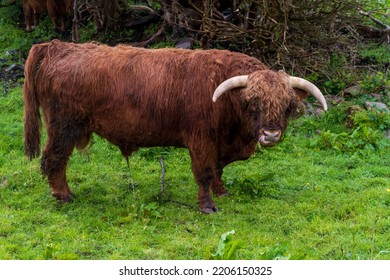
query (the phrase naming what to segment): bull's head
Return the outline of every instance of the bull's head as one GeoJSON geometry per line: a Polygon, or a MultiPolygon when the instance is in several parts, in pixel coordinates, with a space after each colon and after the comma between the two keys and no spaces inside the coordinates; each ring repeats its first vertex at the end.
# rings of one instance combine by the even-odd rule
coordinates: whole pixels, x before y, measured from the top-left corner
{"type": "Polygon", "coordinates": [[[321,104],[324,110],[327,110],[326,100],[320,90],[312,83],[304,79],[290,76],[282,71],[276,72],[269,70],[263,70],[254,72],[248,75],[238,76],[228,79],[218,86],[213,95],[214,103],[223,93],[236,88],[242,88],[240,92],[242,93],[246,104],[252,104],[249,106],[254,107],[253,112],[257,112],[260,126],[259,137],[259,141],[262,146],[271,146],[277,143],[281,138],[287,126],[289,116],[297,111],[301,99],[308,95],[301,95],[302,91],[310,94],[316,98],[321,104]]]}

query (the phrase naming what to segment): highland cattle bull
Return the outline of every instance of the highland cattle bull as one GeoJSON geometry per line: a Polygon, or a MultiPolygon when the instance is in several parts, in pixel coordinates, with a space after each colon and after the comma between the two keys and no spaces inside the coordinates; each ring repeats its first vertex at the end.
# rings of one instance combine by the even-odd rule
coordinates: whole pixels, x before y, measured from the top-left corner
{"type": "Polygon", "coordinates": [[[41,160],[41,170],[47,177],[54,197],[63,202],[71,201],[72,195],[66,179],[66,166],[73,149],[86,147],[92,134],[96,133],[118,147],[125,158],[141,147],[168,146],[188,148],[192,162],[192,170],[198,186],[198,206],[203,213],[214,213],[217,208],[211,197],[211,191],[217,196],[228,194],[221,180],[223,168],[232,162],[249,158],[254,152],[258,142],[264,146],[273,145],[281,139],[289,118],[298,108],[303,91],[310,93],[327,109],[326,101],[318,88],[306,80],[270,70],[257,59],[243,54],[221,50],[147,49],[122,46],[112,47],[90,43],[84,44],[63,43],[57,40],[33,46],[26,61],[23,93],[24,99],[24,137],[25,153],[30,159],[40,154],[40,106],[48,136],[41,160]]]}
{"type": "Polygon", "coordinates": [[[65,24],[66,18],[70,11],[73,0],[23,0],[23,10],[25,18],[26,29],[27,33],[32,31],[32,22],[34,21],[35,28],[39,25],[40,19],[40,15],[47,11],[52,21],[54,30],[59,30],[58,25],[58,21],[61,20],[61,26],[60,30],[65,33],[65,24]]]}

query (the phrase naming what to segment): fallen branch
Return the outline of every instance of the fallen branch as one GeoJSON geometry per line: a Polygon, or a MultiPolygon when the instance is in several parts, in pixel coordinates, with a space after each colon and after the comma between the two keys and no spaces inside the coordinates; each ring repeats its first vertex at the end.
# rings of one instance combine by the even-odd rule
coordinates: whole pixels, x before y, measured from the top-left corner
{"type": "Polygon", "coordinates": [[[386,30],[384,31],[390,30],[390,25],[388,25],[374,17],[373,17],[371,13],[362,11],[363,10],[360,10],[360,14],[365,16],[369,18],[375,23],[382,28],[386,30]]]}
{"type": "Polygon", "coordinates": [[[161,14],[157,12],[150,13],[152,14],[133,20],[125,24],[125,27],[128,28],[137,28],[137,27],[149,24],[161,18],[161,14]]]}
{"type": "Polygon", "coordinates": [[[166,202],[169,202],[180,205],[180,206],[184,206],[189,208],[194,209],[196,208],[196,206],[186,203],[175,200],[166,200],[166,202]]]}
{"type": "Polygon", "coordinates": [[[162,193],[164,191],[165,187],[165,166],[164,161],[161,155],[160,159],[161,171],[161,184],[160,193],[162,193]]]}
{"type": "Polygon", "coordinates": [[[155,13],[155,11],[151,8],[147,6],[141,5],[129,5],[128,8],[129,10],[136,11],[142,11],[150,13],[155,13]]]}
{"type": "Polygon", "coordinates": [[[78,42],[80,40],[79,29],[79,22],[77,16],[77,0],[74,0],[73,5],[73,10],[74,14],[72,28],[72,41],[74,42],[78,42]]]}
{"type": "Polygon", "coordinates": [[[375,24],[382,28],[383,29],[374,28],[376,27],[366,26],[358,26],[358,32],[360,29],[360,32],[365,34],[363,36],[367,38],[377,38],[386,37],[387,39],[387,43],[390,44],[390,25],[388,25],[374,17],[373,17],[371,13],[360,10],[360,14],[367,17],[372,20],[375,24]]]}
{"type": "MultiPolygon", "coordinates": [[[[7,207],[5,208],[10,208],[10,206],[5,202],[1,196],[1,193],[0,196],[0,201],[7,207]]],[[[3,181],[0,185],[0,187],[5,186],[7,184],[7,180],[3,181]]]]}
{"type": "Polygon", "coordinates": [[[165,23],[163,23],[162,27],[152,36],[148,39],[142,42],[137,43],[133,43],[132,46],[141,47],[145,47],[154,42],[162,35],[165,28],[165,23]]]}

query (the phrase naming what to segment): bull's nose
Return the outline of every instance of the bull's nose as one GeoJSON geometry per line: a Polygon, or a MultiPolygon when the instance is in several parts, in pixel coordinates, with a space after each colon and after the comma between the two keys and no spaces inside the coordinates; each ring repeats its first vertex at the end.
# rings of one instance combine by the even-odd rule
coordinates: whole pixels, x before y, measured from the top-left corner
{"type": "Polygon", "coordinates": [[[277,142],[279,140],[280,136],[280,131],[269,131],[265,130],[264,132],[265,138],[266,141],[273,142],[277,142]]]}
{"type": "Polygon", "coordinates": [[[280,140],[281,136],[281,131],[279,130],[261,130],[260,135],[259,141],[262,146],[272,146],[274,145],[280,140]]]}

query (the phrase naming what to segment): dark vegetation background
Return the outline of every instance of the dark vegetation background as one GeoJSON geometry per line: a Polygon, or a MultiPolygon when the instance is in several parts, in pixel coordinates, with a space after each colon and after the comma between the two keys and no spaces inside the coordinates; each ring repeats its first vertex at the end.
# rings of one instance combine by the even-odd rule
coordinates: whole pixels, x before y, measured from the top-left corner
{"type": "MultiPolygon", "coordinates": [[[[43,15],[46,21],[31,34],[17,40],[19,56],[22,60],[26,57],[31,44],[58,38],[69,41],[82,42],[94,40],[112,45],[123,43],[147,47],[173,46],[181,40],[186,39],[192,47],[213,48],[222,48],[245,53],[257,57],[274,69],[283,69],[295,75],[305,77],[324,86],[324,92],[334,95],[362,80],[369,75],[383,83],[382,87],[374,90],[384,90],[386,77],[381,78],[379,72],[387,75],[389,63],[385,53],[389,51],[389,0],[374,1],[366,0],[357,1],[353,0],[342,1],[328,0],[311,1],[305,0],[232,0],[226,1],[208,0],[140,1],[118,0],[109,1],[99,0],[76,0],[68,18],[66,35],[50,31],[50,21],[43,15]]],[[[13,14],[12,23],[24,28],[21,0],[2,0],[0,4],[13,14]]]]}

